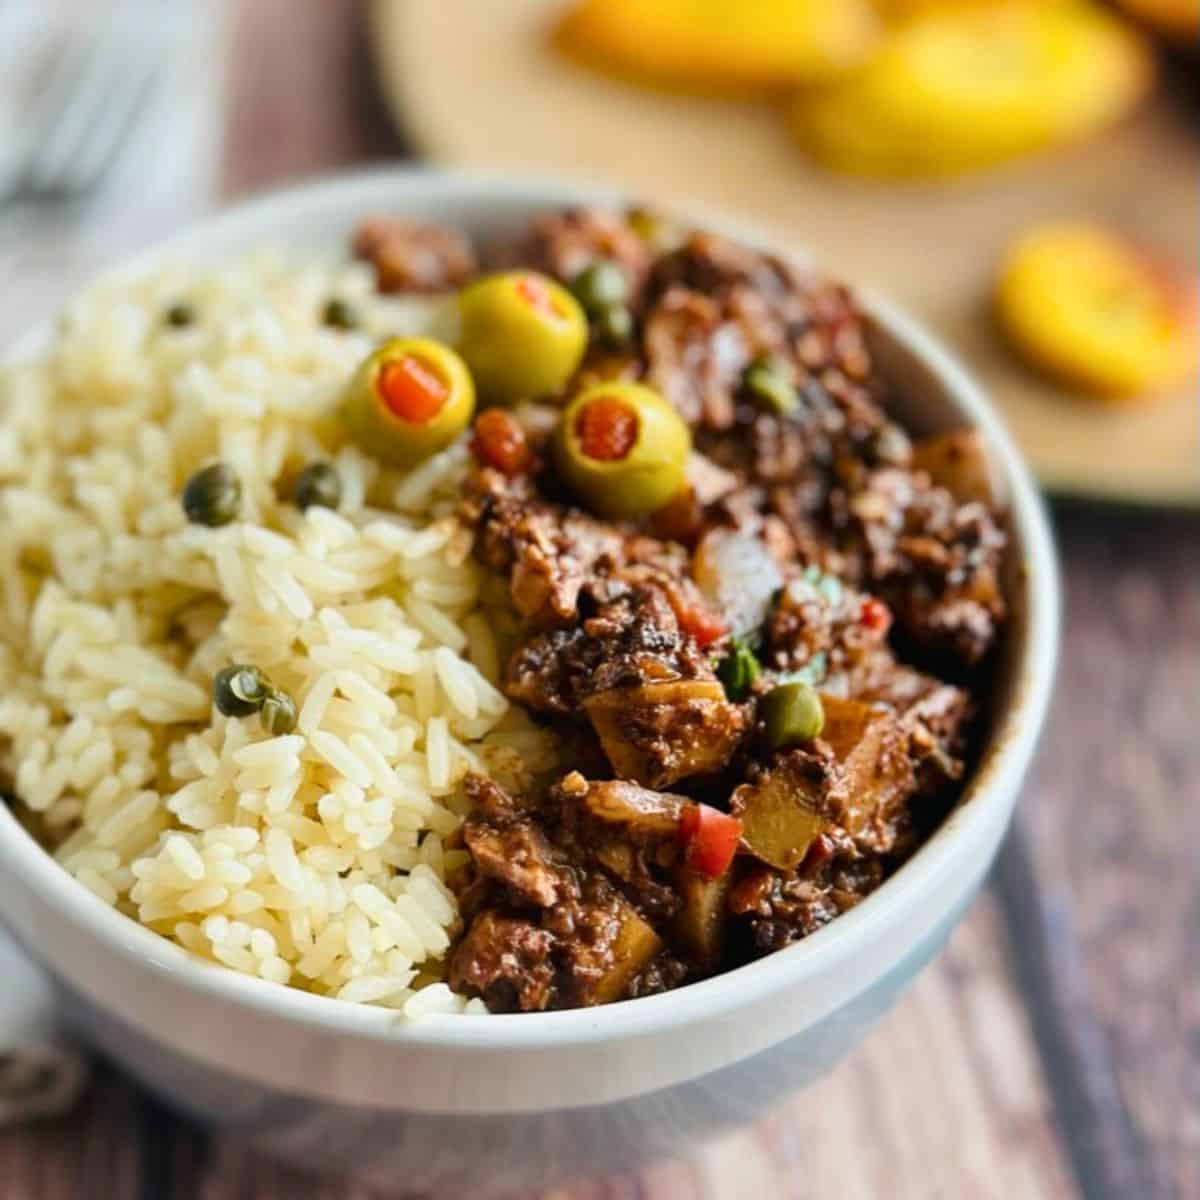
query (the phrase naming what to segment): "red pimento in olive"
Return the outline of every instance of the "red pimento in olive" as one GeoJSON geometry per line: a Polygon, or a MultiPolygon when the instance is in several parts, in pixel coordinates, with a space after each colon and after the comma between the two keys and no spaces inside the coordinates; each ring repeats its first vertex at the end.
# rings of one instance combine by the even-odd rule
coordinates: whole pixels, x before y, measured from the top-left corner
{"type": "Polygon", "coordinates": [[[512,271],[483,277],[466,286],[457,296],[457,348],[469,367],[482,400],[489,404],[514,404],[524,400],[555,396],[567,385],[578,368],[587,347],[588,331],[586,316],[576,299],[554,280],[530,271],[512,271]]]}
{"type": "Polygon", "coordinates": [[[690,868],[708,879],[717,879],[728,870],[735,856],[743,831],[742,823],[739,819],[703,803],[684,807],[680,819],[680,838],[684,848],[685,863],[690,868]]]}
{"type": "Polygon", "coordinates": [[[519,296],[541,315],[551,318],[561,318],[562,312],[555,306],[553,297],[546,282],[539,276],[529,274],[520,277],[514,286],[519,296]]]}
{"type": "Polygon", "coordinates": [[[450,445],[470,423],[475,403],[474,384],[465,364],[453,350],[436,340],[419,338],[398,338],[387,341],[361,364],[344,394],[341,410],[347,428],[365,453],[399,467],[409,467],[450,445]]]}
{"type": "Polygon", "coordinates": [[[551,446],[558,475],[593,512],[610,519],[634,519],[645,517],[667,504],[685,485],[691,442],[689,429],[672,406],[651,388],[635,383],[612,381],[591,386],[571,401],[558,424],[551,446]]]}
{"type": "Polygon", "coordinates": [[[580,447],[586,456],[596,461],[613,462],[626,458],[637,441],[638,431],[638,418],[636,413],[627,403],[616,397],[602,396],[583,408],[576,419],[576,431],[580,447]]]}
{"type": "Polygon", "coordinates": [[[474,456],[481,465],[493,467],[509,477],[531,471],[535,463],[535,457],[524,429],[516,418],[502,408],[491,408],[480,414],[476,421],[471,447],[474,456]]]}
{"type": "Polygon", "coordinates": [[[384,364],[379,373],[377,386],[384,403],[393,414],[410,423],[423,424],[436,416],[445,403],[449,393],[448,385],[428,366],[415,356],[407,355],[384,364]]]}

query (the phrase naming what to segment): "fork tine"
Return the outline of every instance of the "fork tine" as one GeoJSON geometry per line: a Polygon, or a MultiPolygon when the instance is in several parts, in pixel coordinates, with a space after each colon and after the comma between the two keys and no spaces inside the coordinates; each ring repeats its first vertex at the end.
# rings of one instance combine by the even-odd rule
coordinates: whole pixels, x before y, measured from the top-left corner
{"type": "Polygon", "coordinates": [[[60,183],[61,190],[78,193],[95,186],[118,158],[142,112],[145,102],[149,99],[160,76],[160,64],[148,57],[146,61],[131,69],[127,75],[122,76],[122,86],[110,95],[108,102],[87,134],[83,147],[70,161],[67,172],[62,176],[60,183]]]}
{"type": "Polygon", "coordinates": [[[116,28],[120,22],[115,20],[102,34],[85,59],[80,73],[47,127],[41,143],[33,148],[27,172],[28,187],[39,192],[62,191],[62,183],[69,175],[72,158],[83,150],[89,130],[101,113],[114,87],[120,87],[125,70],[121,39],[116,28]]]}
{"type": "Polygon", "coordinates": [[[46,134],[66,106],[90,50],[84,38],[76,35],[60,47],[36,96],[32,115],[16,133],[16,143],[0,171],[0,198],[9,195],[27,174],[46,134]]]}

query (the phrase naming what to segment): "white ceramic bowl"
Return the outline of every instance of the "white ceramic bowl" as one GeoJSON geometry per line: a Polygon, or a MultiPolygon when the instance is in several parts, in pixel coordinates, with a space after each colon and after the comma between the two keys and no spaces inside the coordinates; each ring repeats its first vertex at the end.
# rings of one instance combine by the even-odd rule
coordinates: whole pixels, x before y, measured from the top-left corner
{"type": "MultiPolygon", "coordinates": [[[[974,382],[930,334],[883,302],[869,303],[878,360],[896,384],[902,417],[920,432],[971,424],[983,431],[1009,512],[1014,551],[1008,587],[1013,613],[988,747],[962,802],[926,846],[864,903],[800,943],[750,965],[667,994],[590,1010],[480,1018],[436,1017],[405,1025],[389,1012],[316,997],[205,964],[111,909],[57,867],[0,805],[0,915],[55,981],[65,1021],[171,1102],[209,1121],[254,1136],[279,1154],[333,1170],[355,1170],[412,1190],[481,1182],[493,1191],[546,1182],[557,1174],[627,1167],[649,1155],[679,1153],[690,1139],[751,1119],[766,1106],[819,1075],[856,1042],[942,944],[978,889],[1006,829],[1046,714],[1058,646],[1059,594],[1053,547],[1040,499],[1006,431],[974,382]]],[[[602,189],[500,176],[389,170],[341,177],[279,192],[224,214],[130,265],[147,270],[169,255],[212,260],[265,244],[327,247],[343,244],[358,216],[381,210],[452,223],[485,235],[516,227],[540,209],[615,199],[602,189]]],[[[702,215],[700,222],[760,243],[754,234],[702,215]]],[[[34,351],[49,333],[44,327],[23,340],[16,352],[34,351]]]]}

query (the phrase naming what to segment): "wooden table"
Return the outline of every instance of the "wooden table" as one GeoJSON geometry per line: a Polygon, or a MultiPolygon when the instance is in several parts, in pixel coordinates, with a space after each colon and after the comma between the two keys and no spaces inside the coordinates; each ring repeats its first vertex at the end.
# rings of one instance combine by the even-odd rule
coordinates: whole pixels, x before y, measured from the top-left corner
{"type": "MultiPolygon", "coordinates": [[[[668,1200],[743,1197],[1027,1200],[1081,1196],[1094,1200],[1162,1200],[1200,1196],[1200,904],[1195,839],[1200,833],[1200,744],[1195,717],[1200,687],[1200,520],[1062,506],[1054,510],[1067,579],[1066,642],[1054,714],[1018,825],[989,887],[948,947],[866,1045],[827,1078],[753,1130],[707,1147],[692,1161],[664,1165],[638,1176],[554,1192],[555,1200],[629,1196],[668,1200]]],[[[224,190],[228,197],[319,170],[403,152],[373,96],[358,7],[349,0],[236,0],[231,27],[224,190]]],[[[305,1177],[185,1123],[103,1066],[84,1104],[68,1118],[0,1136],[0,1194],[7,1200],[168,1200],[366,1200],[376,1194],[350,1182],[305,1177]]]]}

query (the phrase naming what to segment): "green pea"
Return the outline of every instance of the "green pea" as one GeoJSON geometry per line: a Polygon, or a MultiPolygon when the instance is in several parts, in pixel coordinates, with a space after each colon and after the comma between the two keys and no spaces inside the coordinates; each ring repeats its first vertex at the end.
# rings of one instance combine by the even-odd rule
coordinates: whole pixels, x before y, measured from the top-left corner
{"type": "Polygon", "coordinates": [[[260,719],[263,729],[272,736],[283,736],[292,732],[296,728],[298,714],[295,702],[287,692],[271,687],[260,708],[260,719]]]}
{"type": "Polygon", "coordinates": [[[613,305],[606,308],[594,318],[594,328],[597,339],[602,345],[610,349],[618,350],[627,346],[632,339],[634,331],[634,321],[630,310],[623,305],[613,305]]]}
{"type": "Polygon", "coordinates": [[[313,505],[336,510],[342,498],[342,489],[340,477],[333,466],[325,462],[315,462],[306,467],[297,478],[294,486],[293,498],[297,506],[303,511],[313,505]]]}
{"type": "Polygon", "coordinates": [[[228,717],[241,717],[248,716],[261,709],[271,690],[269,684],[258,667],[242,664],[236,664],[223,669],[215,676],[213,684],[213,701],[219,712],[228,717]]]}
{"type": "Polygon", "coordinates": [[[757,405],[779,416],[786,416],[795,412],[800,404],[800,398],[783,365],[773,359],[756,359],[745,371],[742,379],[744,391],[757,405]]]}
{"type": "Polygon", "coordinates": [[[164,319],[167,325],[174,328],[184,328],[196,323],[196,313],[194,307],[188,302],[180,301],[169,306],[165,312],[164,319]]]}
{"type": "Polygon", "coordinates": [[[717,667],[717,674],[724,687],[727,697],[734,702],[739,702],[745,699],[754,683],[759,677],[761,672],[759,662],[748,646],[740,640],[735,640],[734,646],[717,667]]]}
{"type": "Polygon", "coordinates": [[[223,526],[235,520],[239,512],[242,492],[241,483],[233,468],[227,464],[218,462],[196,472],[187,482],[183,490],[181,501],[184,512],[190,523],[213,527],[223,526]]]}
{"type": "Polygon", "coordinates": [[[819,736],[824,726],[824,713],[820,697],[812,686],[805,682],[795,681],[778,685],[763,699],[760,710],[768,743],[775,749],[806,744],[819,736]]]}
{"type": "Polygon", "coordinates": [[[327,302],[322,312],[321,319],[324,325],[343,330],[352,330],[358,328],[361,322],[357,310],[348,302],[340,298],[334,297],[327,302]]]}
{"type": "Polygon", "coordinates": [[[597,259],[573,278],[569,286],[572,293],[589,316],[594,318],[610,308],[624,304],[627,298],[627,283],[624,273],[617,263],[609,259],[597,259]]]}

